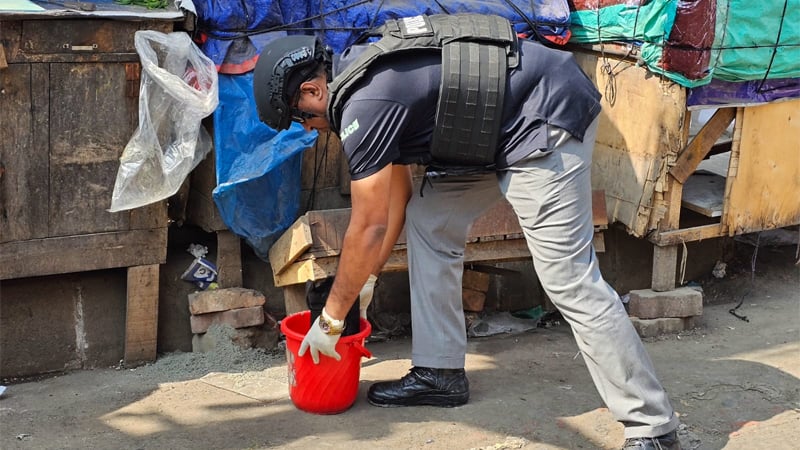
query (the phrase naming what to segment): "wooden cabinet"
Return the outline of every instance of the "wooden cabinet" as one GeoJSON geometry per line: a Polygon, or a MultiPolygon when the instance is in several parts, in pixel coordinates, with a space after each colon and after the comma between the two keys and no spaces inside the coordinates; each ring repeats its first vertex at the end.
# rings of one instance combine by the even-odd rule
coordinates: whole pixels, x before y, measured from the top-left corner
{"type": "Polygon", "coordinates": [[[157,20],[124,21],[93,18],[4,18],[0,16],[0,201],[0,280],[121,267],[129,267],[126,359],[155,358],[155,322],[151,316],[157,312],[158,265],[166,261],[167,221],[166,201],[129,211],[108,213],[121,153],[138,125],[140,66],[134,43],[134,33],[145,28],[169,33],[173,28],[173,21],[157,20]],[[146,324],[145,330],[136,324],[136,319],[146,324]]]}
{"type": "Polygon", "coordinates": [[[165,260],[167,216],[164,203],[119,213],[108,213],[120,155],[138,123],[139,62],[132,41],[137,29],[171,30],[171,23],[100,20],[20,20],[0,22],[0,41],[4,48],[7,68],[0,70],[0,214],[0,279],[14,278],[159,263],[165,260]]]}

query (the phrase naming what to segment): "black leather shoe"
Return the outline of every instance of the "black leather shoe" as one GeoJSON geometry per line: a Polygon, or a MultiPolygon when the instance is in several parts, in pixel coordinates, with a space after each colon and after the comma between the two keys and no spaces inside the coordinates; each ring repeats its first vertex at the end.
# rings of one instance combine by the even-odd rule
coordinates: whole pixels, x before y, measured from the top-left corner
{"type": "Polygon", "coordinates": [[[622,450],[681,450],[679,441],[676,430],[664,435],[653,438],[631,438],[626,440],[622,450]]]}
{"type": "Polygon", "coordinates": [[[370,403],[377,406],[388,407],[430,405],[441,407],[453,407],[466,404],[469,398],[469,385],[464,369],[439,369],[419,367],[413,367],[407,375],[396,381],[382,382],[376,383],[371,386],[367,396],[370,403]]]}

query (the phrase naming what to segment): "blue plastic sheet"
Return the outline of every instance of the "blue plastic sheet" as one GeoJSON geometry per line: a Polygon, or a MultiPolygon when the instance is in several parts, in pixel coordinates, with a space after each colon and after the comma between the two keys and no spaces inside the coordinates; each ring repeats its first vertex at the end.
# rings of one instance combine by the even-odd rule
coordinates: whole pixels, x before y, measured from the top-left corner
{"type": "Polygon", "coordinates": [[[268,260],[269,248],[285,229],[295,221],[299,207],[302,152],[313,144],[317,136],[317,132],[307,133],[299,124],[293,124],[290,129],[279,133],[260,122],[257,115],[252,92],[252,73],[243,75],[219,75],[219,105],[214,114],[214,137],[216,157],[217,185],[213,192],[213,198],[223,221],[231,231],[244,239],[261,259],[268,260]]]}
{"type": "Polygon", "coordinates": [[[560,38],[564,43],[569,39],[570,13],[567,0],[478,0],[435,2],[403,0],[245,0],[239,2],[219,0],[194,0],[198,20],[197,26],[203,37],[201,48],[217,65],[222,73],[243,73],[252,69],[256,57],[266,43],[280,33],[295,34],[316,34],[338,54],[355,41],[364,31],[382,24],[388,19],[426,14],[482,13],[500,15],[510,20],[518,33],[537,36],[558,43],[560,38]]]}

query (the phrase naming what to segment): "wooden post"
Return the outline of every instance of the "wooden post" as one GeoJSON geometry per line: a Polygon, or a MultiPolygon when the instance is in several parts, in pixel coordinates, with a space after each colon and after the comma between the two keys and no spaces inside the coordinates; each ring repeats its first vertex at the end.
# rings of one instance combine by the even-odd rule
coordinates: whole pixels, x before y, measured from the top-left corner
{"type": "MultiPolygon", "coordinates": [[[[679,245],[672,245],[668,246],[654,246],[651,289],[655,291],[660,292],[673,290],[676,286],[676,276],[678,256],[678,249],[679,245]]],[[[674,176],[667,174],[667,189],[665,196],[667,211],[665,216],[661,221],[659,225],[659,230],[665,231],[670,230],[675,230],[679,228],[679,221],[681,204],[682,186],[674,176]]]]}
{"type": "Polygon", "coordinates": [[[124,353],[124,366],[129,367],[156,360],[157,347],[158,306],[159,294],[159,264],[129,267],[127,273],[127,299],[126,322],[124,353]]]}
{"type": "Polygon", "coordinates": [[[220,288],[241,287],[243,283],[242,274],[241,247],[241,242],[239,236],[228,230],[217,231],[217,281],[220,288]]]}
{"type": "Polygon", "coordinates": [[[292,285],[288,285],[283,287],[284,298],[286,313],[288,315],[309,309],[308,308],[305,296],[305,284],[294,284],[292,285]]]}

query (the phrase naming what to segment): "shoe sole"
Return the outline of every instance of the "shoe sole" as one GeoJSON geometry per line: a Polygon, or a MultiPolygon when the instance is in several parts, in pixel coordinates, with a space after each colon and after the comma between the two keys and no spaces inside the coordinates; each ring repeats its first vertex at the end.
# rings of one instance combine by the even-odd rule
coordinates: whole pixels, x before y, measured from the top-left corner
{"type": "Polygon", "coordinates": [[[405,399],[401,402],[395,403],[386,403],[375,400],[368,397],[368,401],[371,405],[386,408],[400,407],[417,406],[432,406],[450,408],[464,405],[468,402],[469,396],[465,395],[452,396],[450,395],[430,395],[430,394],[423,397],[405,399]]]}

